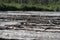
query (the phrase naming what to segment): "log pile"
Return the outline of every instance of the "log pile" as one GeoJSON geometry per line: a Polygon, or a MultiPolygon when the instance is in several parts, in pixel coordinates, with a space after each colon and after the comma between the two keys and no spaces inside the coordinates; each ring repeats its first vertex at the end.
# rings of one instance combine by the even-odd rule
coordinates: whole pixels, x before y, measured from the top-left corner
{"type": "MultiPolygon", "coordinates": [[[[11,24],[7,24],[3,25],[6,26],[2,29],[9,29],[10,30],[11,29],[15,29],[13,30],[17,29],[20,30],[18,29],[23,29],[27,30],[25,29],[33,30],[38,29],[39,32],[41,28],[42,29],[45,29],[42,31],[45,31],[49,29],[53,29],[51,30],[56,29],[58,29],[59,31],[60,27],[60,19],[59,18],[60,16],[47,16],[35,15],[3,15],[5,16],[1,15],[0,18],[1,19],[3,20],[1,21],[8,22],[12,22],[10,21],[15,22],[16,21],[18,23],[14,24],[9,25],[11,24]],[[6,27],[7,28],[5,28],[5,27],[6,27]]],[[[1,28],[1,27],[0,26],[0,28],[1,28]]]]}
{"type": "MultiPolygon", "coordinates": [[[[0,14],[0,38],[1,40],[10,40],[11,39],[11,40],[17,40],[22,38],[22,40],[28,40],[29,38],[30,40],[48,40],[49,39],[49,40],[55,40],[56,39],[56,40],[60,40],[60,16],[56,16],[54,13],[55,16],[52,16],[50,14],[49,15],[48,14],[44,16],[44,14],[42,15],[40,14],[40,15],[38,15],[36,14],[36,15],[32,14],[31,15],[29,14],[29,15],[27,15],[28,13],[27,14],[23,14],[21,15],[21,13],[18,15],[18,12],[17,15],[14,14],[12,15],[10,14],[8,15],[8,14],[0,14]],[[47,15],[48,15],[48,16],[47,15]],[[3,38],[4,38],[4,39],[3,38]]],[[[26,12],[25,12],[26,13],[26,12]]],[[[32,13],[33,13],[33,12],[32,13]]],[[[53,14],[52,15],[53,15],[53,14]]]]}

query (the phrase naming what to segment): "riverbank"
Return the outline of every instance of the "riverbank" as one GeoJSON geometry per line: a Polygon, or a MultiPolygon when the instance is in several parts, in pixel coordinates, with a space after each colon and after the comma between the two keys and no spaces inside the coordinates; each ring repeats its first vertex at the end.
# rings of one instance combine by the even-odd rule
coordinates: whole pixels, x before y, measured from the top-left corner
{"type": "Polygon", "coordinates": [[[46,5],[34,4],[24,4],[12,3],[0,3],[0,11],[60,11],[60,9],[59,5],[46,5]]]}

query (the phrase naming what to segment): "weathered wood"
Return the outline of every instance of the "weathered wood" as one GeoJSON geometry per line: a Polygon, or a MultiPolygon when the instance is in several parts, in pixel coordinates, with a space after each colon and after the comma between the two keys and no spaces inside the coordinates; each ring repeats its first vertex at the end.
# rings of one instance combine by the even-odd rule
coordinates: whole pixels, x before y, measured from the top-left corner
{"type": "Polygon", "coordinates": [[[59,36],[60,38],[60,17],[59,19],[60,15],[60,12],[17,12],[19,13],[11,12],[7,12],[5,13],[0,13],[0,38],[13,39],[24,39],[22,40],[26,39],[25,40],[31,39],[29,40],[60,40],[59,36]],[[57,14],[56,15],[56,13],[57,13],[57,14]]]}
{"type": "Polygon", "coordinates": [[[56,33],[44,32],[37,32],[31,31],[19,30],[0,30],[0,38],[13,39],[25,39],[23,40],[27,39],[25,40],[30,39],[30,40],[34,39],[39,40],[37,39],[42,40],[49,40],[47,39],[52,40],[60,40],[60,33],[56,33]]]}

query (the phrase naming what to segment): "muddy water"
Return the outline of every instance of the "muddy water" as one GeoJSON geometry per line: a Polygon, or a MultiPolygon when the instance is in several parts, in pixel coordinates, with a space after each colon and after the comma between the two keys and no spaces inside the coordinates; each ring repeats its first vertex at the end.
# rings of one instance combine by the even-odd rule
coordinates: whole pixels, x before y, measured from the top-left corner
{"type": "MultiPolygon", "coordinates": [[[[27,28],[32,28],[30,30],[21,30],[20,28],[19,30],[14,30],[14,28],[11,29],[11,30],[8,29],[8,30],[7,29],[0,30],[0,38],[5,38],[5,39],[22,39],[22,40],[34,40],[35,39],[35,40],[60,40],[60,29],[59,28],[60,28],[60,12],[32,12],[32,11],[29,11],[29,12],[22,12],[21,10],[20,12],[12,12],[12,11],[11,12],[0,12],[0,27],[2,27],[0,28],[1,29],[1,28],[9,27],[9,25],[12,25],[13,28],[13,25],[22,25],[22,27],[23,27],[27,29],[27,28]],[[47,28],[48,30],[45,30],[44,28],[47,28]],[[24,22],[23,24],[20,23],[24,22]],[[51,27],[50,30],[49,27],[51,27]],[[35,30],[38,30],[38,31],[35,31],[35,30]],[[49,31],[49,32],[46,32],[46,31],[49,31]],[[53,32],[50,32],[50,31],[53,31],[53,32]],[[41,31],[43,31],[42,33],[41,31]],[[5,26],[8,25],[8,26],[5,26]],[[41,30],[41,29],[43,29],[41,30]],[[39,30],[38,29],[39,29],[39,30]],[[44,30],[45,30],[45,31],[44,30]],[[54,31],[53,30],[54,30],[54,31]],[[58,31],[58,32],[57,32],[58,31]]],[[[17,26],[16,26],[17,27],[17,26]]]]}

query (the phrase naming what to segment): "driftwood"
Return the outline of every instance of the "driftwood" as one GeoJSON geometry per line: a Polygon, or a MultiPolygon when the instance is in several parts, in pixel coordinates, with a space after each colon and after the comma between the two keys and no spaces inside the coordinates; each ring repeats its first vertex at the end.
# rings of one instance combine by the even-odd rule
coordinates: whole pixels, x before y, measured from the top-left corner
{"type": "MultiPolygon", "coordinates": [[[[31,39],[29,40],[55,40],[56,37],[56,40],[60,40],[59,36],[60,38],[60,17],[59,19],[60,15],[58,11],[57,16],[55,12],[51,12],[52,13],[54,14],[50,14],[50,12],[46,12],[45,11],[46,14],[43,13],[45,12],[22,12],[20,13],[14,13],[16,14],[12,13],[8,13],[6,14],[2,13],[2,15],[0,12],[0,20],[1,18],[0,22],[1,20],[0,27],[0,38],[8,39],[14,39],[18,40],[19,39],[24,39],[22,40],[26,39],[25,40],[31,39]],[[30,15],[30,13],[31,13],[31,14],[30,15]],[[37,13],[37,14],[36,15],[36,13],[37,13]]],[[[1,40],[2,40],[3,39],[1,39],[1,40]]]]}

